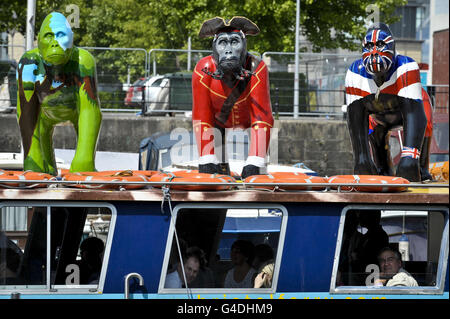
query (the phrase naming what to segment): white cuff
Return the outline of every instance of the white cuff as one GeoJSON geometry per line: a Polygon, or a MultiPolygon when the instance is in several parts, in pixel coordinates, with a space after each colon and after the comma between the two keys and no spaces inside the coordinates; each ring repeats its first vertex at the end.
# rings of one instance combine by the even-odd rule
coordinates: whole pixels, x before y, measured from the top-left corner
{"type": "Polygon", "coordinates": [[[207,164],[213,163],[214,164],[219,164],[219,162],[215,155],[203,155],[205,156],[201,156],[198,161],[198,164],[202,165],[207,164]]]}
{"type": "Polygon", "coordinates": [[[246,165],[253,165],[259,167],[266,167],[265,158],[257,156],[248,156],[246,161],[246,165]]]}

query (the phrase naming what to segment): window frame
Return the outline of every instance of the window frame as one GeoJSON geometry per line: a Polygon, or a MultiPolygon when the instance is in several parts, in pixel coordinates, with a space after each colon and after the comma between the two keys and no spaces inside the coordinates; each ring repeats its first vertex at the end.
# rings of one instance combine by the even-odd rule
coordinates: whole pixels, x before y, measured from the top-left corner
{"type": "Polygon", "coordinates": [[[329,294],[390,294],[394,295],[403,294],[408,295],[417,294],[438,295],[444,293],[445,283],[445,278],[447,269],[449,249],[449,208],[444,206],[437,206],[433,207],[421,205],[412,207],[404,205],[400,206],[388,205],[376,205],[372,206],[362,205],[350,205],[345,207],[342,211],[340,219],[332,273],[329,294]],[[336,286],[337,273],[338,269],[341,249],[344,226],[347,212],[354,209],[361,210],[379,209],[384,210],[413,211],[412,210],[432,212],[433,211],[443,212],[444,217],[444,225],[439,252],[439,257],[436,275],[436,284],[432,286],[406,287],[388,287],[384,286],[380,287],[372,286],[336,286]]]}
{"type": "Polygon", "coordinates": [[[46,281],[45,285],[21,285],[13,286],[12,284],[10,289],[7,285],[3,285],[4,289],[0,289],[0,295],[15,293],[28,294],[100,294],[103,292],[110,254],[113,238],[117,215],[117,210],[112,204],[104,202],[76,202],[72,201],[66,202],[40,201],[1,201],[0,208],[13,206],[20,207],[46,207],[46,225],[47,229],[46,244],[47,249],[46,264],[46,281]],[[50,269],[51,261],[51,211],[52,207],[89,207],[108,208],[111,212],[111,217],[107,239],[103,256],[102,267],[98,284],[90,285],[51,285],[51,267],[50,269]]]}
{"type": "Polygon", "coordinates": [[[226,204],[208,203],[191,203],[193,204],[182,203],[173,208],[173,216],[171,219],[161,272],[158,289],[158,294],[183,294],[190,293],[217,294],[225,292],[235,294],[242,294],[275,293],[277,287],[286,232],[288,216],[288,210],[283,205],[266,203],[256,204],[230,203],[226,204]],[[278,209],[282,212],[281,220],[280,233],[278,242],[277,253],[275,259],[275,265],[271,288],[166,288],[164,287],[174,234],[176,219],[180,210],[185,209],[194,209],[192,208],[209,209],[278,209]]]}

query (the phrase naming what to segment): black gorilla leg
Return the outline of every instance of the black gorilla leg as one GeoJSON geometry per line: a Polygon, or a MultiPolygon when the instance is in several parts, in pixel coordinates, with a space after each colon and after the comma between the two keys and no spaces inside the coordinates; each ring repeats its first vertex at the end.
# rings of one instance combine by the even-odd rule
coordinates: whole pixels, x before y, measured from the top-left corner
{"type": "Polygon", "coordinates": [[[385,175],[389,176],[393,175],[390,163],[391,163],[391,157],[389,153],[389,133],[388,129],[381,125],[377,125],[374,130],[369,136],[369,144],[371,149],[373,161],[377,167],[377,171],[379,175],[385,175]]]}

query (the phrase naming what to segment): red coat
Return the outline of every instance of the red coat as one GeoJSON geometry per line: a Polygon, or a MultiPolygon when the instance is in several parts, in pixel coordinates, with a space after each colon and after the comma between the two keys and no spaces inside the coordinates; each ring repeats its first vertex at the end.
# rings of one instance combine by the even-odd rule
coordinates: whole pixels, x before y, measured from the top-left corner
{"type": "Polygon", "coordinates": [[[251,127],[250,146],[249,156],[257,156],[261,158],[265,158],[270,140],[270,129],[273,125],[273,119],[270,98],[268,71],[266,64],[261,60],[257,60],[253,57],[249,55],[249,59],[253,59],[253,73],[248,84],[243,92],[234,104],[225,123],[221,123],[217,119],[225,101],[233,89],[227,86],[223,81],[215,79],[201,70],[205,68],[213,74],[216,70],[216,66],[211,55],[200,60],[197,64],[193,73],[192,79],[193,97],[193,111],[192,113],[193,125],[200,157],[214,154],[214,146],[212,128],[239,128],[246,129],[251,127]]]}

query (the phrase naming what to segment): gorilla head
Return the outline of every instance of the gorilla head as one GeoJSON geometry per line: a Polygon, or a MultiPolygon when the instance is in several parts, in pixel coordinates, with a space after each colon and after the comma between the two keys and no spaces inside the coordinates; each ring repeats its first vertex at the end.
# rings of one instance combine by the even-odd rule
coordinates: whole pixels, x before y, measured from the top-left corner
{"type": "Polygon", "coordinates": [[[245,71],[245,66],[247,55],[247,46],[246,35],[257,35],[260,31],[256,24],[244,17],[236,16],[229,20],[226,20],[220,17],[216,17],[205,21],[202,25],[199,35],[201,38],[208,37],[214,37],[212,47],[213,52],[212,56],[217,67],[216,73],[210,73],[206,70],[205,72],[217,79],[234,77],[239,79],[243,76],[247,77],[250,73],[245,71]]]}
{"type": "Polygon", "coordinates": [[[395,42],[392,34],[388,26],[383,23],[374,23],[368,30],[363,42],[362,55],[364,67],[369,74],[374,75],[384,74],[389,71],[393,63],[395,55],[395,42]]]}
{"type": "Polygon", "coordinates": [[[50,65],[62,65],[68,62],[73,48],[73,34],[70,25],[63,14],[56,12],[52,12],[44,19],[38,35],[38,46],[40,54],[46,63],[50,65]]]}
{"type": "Polygon", "coordinates": [[[247,48],[245,36],[243,32],[239,30],[233,30],[229,28],[225,28],[217,33],[213,41],[213,57],[218,68],[223,74],[230,73],[239,74],[244,65],[247,52],[247,48]]]}

